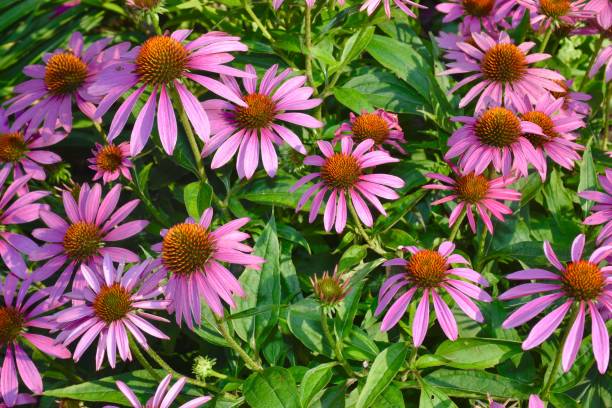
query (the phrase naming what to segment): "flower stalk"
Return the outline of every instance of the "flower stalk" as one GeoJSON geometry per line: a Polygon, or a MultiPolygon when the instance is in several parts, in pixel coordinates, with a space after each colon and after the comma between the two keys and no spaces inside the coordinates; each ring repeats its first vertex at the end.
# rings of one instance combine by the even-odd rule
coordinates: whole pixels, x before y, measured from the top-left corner
{"type": "Polygon", "coordinates": [[[336,359],[341,365],[349,377],[355,377],[355,373],[344,357],[342,351],[342,339],[339,339],[339,341],[335,341],[331,333],[329,326],[328,317],[324,306],[321,304],[320,308],[321,326],[322,324],[323,333],[326,339],[333,351],[336,359]]]}
{"type": "Polygon", "coordinates": [[[264,369],[259,362],[255,361],[234,339],[229,333],[226,328],[225,323],[221,318],[215,316],[216,325],[218,330],[223,337],[231,348],[240,356],[245,363],[247,367],[253,371],[261,371],[264,369]]]}

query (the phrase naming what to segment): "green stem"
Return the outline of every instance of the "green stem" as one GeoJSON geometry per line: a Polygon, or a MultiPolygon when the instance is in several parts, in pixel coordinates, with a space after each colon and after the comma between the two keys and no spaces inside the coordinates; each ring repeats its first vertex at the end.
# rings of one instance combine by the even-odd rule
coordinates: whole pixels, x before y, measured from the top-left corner
{"type": "Polygon", "coordinates": [[[161,381],[163,377],[159,374],[147,360],[140,350],[138,346],[132,336],[129,336],[129,345],[132,352],[136,358],[142,366],[142,367],[146,369],[152,377],[158,381],[161,381]]]}
{"type": "Polygon", "coordinates": [[[578,90],[579,91],[581,91],[586,83],[590,71],[598,55],[603,43],[604,37],[603,33],[598,39],[595,46],[595,49],[592,55],[583,77],[579,85],[578,90]]]}
{"type": "Polygon", "coordinates": [[[149,11],[149,16],[156,34],[158,35],[162,35],[163,33],[160,26],[159,21],[159,16],[156,12],[152,11],[149,11]]]}
{"type": "Polygon", "coordinates": [[[215,316],[215,320],[217,324],[217,328],[230,347],[240,356],[245,363],[247,367],[253,371],[262,371],[263,369],[260,363],[251,358],[248,354],[234,339],[228,332],[223,320],[215,316]]]}
{"type": "Polygon", "coordinates": [[[553,30],[553,28],[552,23],[546,32],[545,36],[541,44],[540,45],[539,52],[541,53],[545,50],[548,43],[551,37],[553,30]]]}
{"type": "Polygon", "coordinates": [[[453,242],[456,237],[457,234],[461,224],[464,219],[466,215],[466,211],[465,207],[464,207],[461,212],[461,213],[452,228],[449,237],[449,242],[453,242]]]}
{"type": "Polygon", "coordinates": [[[382,256],[386,256],[387,252],[381,248],[379,244],[371,239],[363,227],[354,207],[351,201],[347,199],[349,211],[353,219],[356,229],[359,234],[370,247],[375,252],[382,256]]]}
{"type": "Polygon", "coordinates": [[[197,168],[199,177],[201,181],[206,181],[207,177],[203,164],[200,149],[197,143],[196,138],[188,118],[184,109],[175,91],[172,92],[172,97],[175,103],[174,104],[177,108],[180,120],[187,136],[189,144],[191,148],[197,168]]]}
{"type": "Polygon", "coordinates": [[[164,217],[153,204],[149,198],[141,191],[137,183],[130,181],[129,185],[139,198],[141,201],[147,208],[153,217],[160,225],[165,226],[169,226],[169,220],[164,217]]]}
{"type": "Polygon", "coordinates": [[[106,134],[99,123],[94,120],[92,120],[93,125],[101,136],[103,140],[103,143],[106,144],[108,143],[107,135],[106,134]]]}
{"type": "Polygon", "coordinates": [[[306,74],[311,86],[315,87],[313,78],[312,63],[312,58],[311,54],[312,48],[312,26],[311,28],[312,20],[312,12],[310,7],[306,6],[305,15],[305,41],[304,45],[305,49],[305,68],[306,74]]]}
{"type": "Polygon", "coordinates": [[[484,252],[487,234],[487,230],[485,226],[483,225],[480,233],[478,239],[478,246],[475,258],[475,262],[474,265],[477,271],[480,271],[481,267],[481,260],[483,256],[484,252]]]}
{"type": "Polygon", "coordinates": [[[603,131],[602,150],[607,151],[609,136],[609,122],[610,116],[609,109],[611,102],[609,97],[610,95],[610,90],[611,86],[610,83],[604,84],[605,88],[604,97],[603,101],[604,105],[603,110],[603,131]]]}
{"type": "Polygon", "coordinates": [[[243,6],[245,10],[252,20],[262,33],[262,35],[272,43],[275,41],[265,26],[253,10],[249,0],[243,1],[243,6]]]}
{"type": "Polygon", "coordinates": [[[342,339],[339,339],[339,341],[335,341],[331,333],[329,326],[328,317],[324,307],[320,305],[321,326],[322,324],[323,333],[327,341],[330,345],[334,351],[335,358],[339,362],[346,372],[350,377],[355,377],[355,374],[351,367],[348,363],[343,356],[342,349],[342,339]]]}

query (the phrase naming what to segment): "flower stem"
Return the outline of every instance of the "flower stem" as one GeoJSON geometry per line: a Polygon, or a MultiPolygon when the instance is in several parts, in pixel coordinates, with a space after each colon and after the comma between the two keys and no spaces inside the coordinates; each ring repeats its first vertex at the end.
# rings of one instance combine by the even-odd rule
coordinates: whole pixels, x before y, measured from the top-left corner
{"type": "Polygon", "coordinates": [[[578,90],[579,91],[581,91],[586,83],[589,73],[598,55],[603,43],[604,38],[603,34],[601,35],[600,35],[595,45],[595,49],[592,55],[583,77],[579,85],[578,90]]]}
{"type": "Polygon", "coordinates": [[[272,43],[274,40],[272,36],[269,32],[265,26],[253,10],[249,0],[243,1],[243,6],[248,15],[249,15],[255,24],[260,30],[263,36],[272,43]]]}
{"type": "Polygon", "coordinates": [[[551,37],[553,30],[553,28],[552,23],[546,32],[545,36],[541,44],[540,45],[539,51],[540,53],[544,51],[551,37]]]}
{"type": "Polygon", "coordinates": [[[328,317],[324,307],[320,305],[321,326],[322,324],[323,333],[326,339],[330,346],[334,351],[335,358],[339,362],[346,372],[350,377],[355,377],[355,374],[351,367],[345,359],[342,352],[342,339],[338,339],[340,340],[336,342],[331,334],[329,326],[328,317]]]}
{"type": "Polygon", "coordinates": [[[248,354],[234,339],[228,332],[224,322],[221,318],[215,316],[215,320],[219,331],[230,347],[242,358],[245,363],[247,367],[253,371],[262,371],[263,369],[260,363],[251,358],[248,354]]]}
{"type": "Polygon", "coordinates": [[[187,136],[189,144],[191,148],[197,168],[199,177],[201,181],[206,181],[207,177],[203,164],[199,146],[198,145],[192,128],[188,118],[184,109],[175,91],[172,91],[172,98],[175,103],[174,104],[177,108],[180,120],[187,136]]]}
{"type": "Polygon", "coordinates": [[[457,234],[461,224],[466,215],[466,211],[465,208],[463,208],[458,218],[455,222],[451,230],[451,232],[449,236],[449,242],[453,242],[456,237],[457,234]]]}
{"type": "Polygon", "coordinates": [[[480,271],[481,267],[481,261],[484,252],[487,234],[487,230],[484,224],[479,235],[478,240],[478,246],[475,258],[475,265],[474,265],[477,271],[480,271]]]}
{"type": "Polygon", "coordinates": [[[355,227],[360,236],[365,240],[372,250],[382,256],[386,256],[387,254],[385,250],[381,248],[379,244],[371,239],[361,224],[361,222],[351,201],[347,199],[348,203],[347,204],[355,225],[355,227]]]}
{"type": "Polygon", "coordinates": [[[134,340],[132,336],[129,336],[129,345],[132,352],[143,368],[145,368],[153,378],[157,381],[161,381],[162,377],[153,367],[147,360],[140,350],[140,349],[134,340]]]}
{"type": "Polygon", "coordinates": [[[304,40],[305,56],[305,69],[306,75],[311,85],[316,88],[313,80],[312,61],[311,50],[312,52],[312,13],[310,7],[306,6],[305,15],[305,36],[304,40]]]}
{"type": "Polygon", "coordinates": [[[607,151],[609,135],[609,124],[610,114],[609,109],[611,101],[610,100],[610,90],[611,86],[609,82],[604,85],[605,89],[603,101],[604,104],[603,109],[603,131],[602,150],[607,151]]]}

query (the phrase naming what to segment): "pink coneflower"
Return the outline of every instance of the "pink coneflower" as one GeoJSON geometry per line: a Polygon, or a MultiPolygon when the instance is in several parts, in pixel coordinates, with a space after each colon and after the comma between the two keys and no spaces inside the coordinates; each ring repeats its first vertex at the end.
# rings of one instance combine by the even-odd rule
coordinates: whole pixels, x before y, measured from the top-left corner
{"type": "Polygon", "coordinates": [[[244,296],[244,292],[238,281],[229,270],[224,267],[221,262],[246,266],[258,270],[265,259],[249,254],[254,250],[242,242],[251,236],[239,229],[249,222],[249,218],[236,219],[213,230],[211,226],[213,214],[212,208],[207,208],[198,223],[190,219],[161,232],[163,241],[151,247],[159,253],[163,270],[171,274],[164,292],[166,299],[171,301],[168,310],[176,315],[176,321],[180,325],[183,319],[189,328],[193,328],[193,322],[201,325],[201,296],[216,315],[223,316],[224,312],[222,301],[226,302],[232,308],[236,307],[233,295],[244,296]]]}
{"type": "Polygon", "coordinates": [[[94,104],[100,100],[90,94],[88,88],[96,79],[102,68],[116,57],[116,51],[123,46],[119,45],[106,49],[104,48],[111,42],[111,38],[106,38],[96,41],[85,49],[83,38],[79,32],[74,32],[70,38],[67,49],[59,49],[50,54],[45,54],[42,59],[45,65],[30,65],[25,67],[23,72],[32,79],[16,86],[14,90],[18,95],[7,102],[10,106],[7,110],[7,114],[19,114],[11,128],[13,132],[19,130],[27,123],[26,134],[28,135],[38,130],[41,124],[46,133],[52,131],[59,125],[67,132],[71,132],[73,119],[72,108],[73,100],[81,111],[88,117],[92,118],[95,110],[94,104]]]}
{"type": "Polygon", "coordinates": [[[591,191],[584,191],[578,194],[584,199],[595,201],[597,204],[590,209],[595,212],[585,219],[583,223],[587,225],[596,225],[605,224],[601,230],[597,238],[597,244],[601,246],[602,242],[606,245],[612,244],[612,169],[607,168],[604,175],[599,175],[599,181],[601,186],[605,192],[591,191]]]}
{"type": "Polygon", "coordinates": [[[546,156],[550,157],[553,161],[562,167],[569,170],[573,169],[576,161],[580,160],[580,156],[577,152],[585,147],[574,142],[578,137],[573,131],[586,126],[580,115],[573,113],[563,113],[561,109],[565,102],[563,98],[556,99],[550,95],[544,95],[534,104],[526,100],[516,107],[522,120],[538,125],[542,130],[542,134],[523,133],[523,136],[529,140],[539,157],[537,161],[541,164],[538,169],[542,179],[546,178],[547,171],[546,156]]]}
{"type": "Polygon", "coordinates": [[[130,170],[133,166],[130,159],[130,148],[128,142],[124,142],[117,145],[111,143],[106,145],[102,145],[97,143],[92,151],[93,157],[88,159],[90,164],[89,168],[97,172],[93,178],[94,181],[102,179],[105,184],[111,181],[117,180],[121,174],[127,179],[132,180],[130,170]]]}
{"type": "Polygon", "coordinates": [[[594,63],[588,74],[590,78],[594,77],[600,69],[601,67],[605,65],[605,81],[606,83],[612,80],[612,45],[605,48],[598,54],[594,63]]]}
{"type": "Polygon", "coordinates": [[[602,306],[610,311],[611,306],[612,288],[609,283],[612,266],[599,266],[612,251],[612,246],[604,246],[595,250],[586,261],[582,259],[585,240],[585,236],[581,234],[576,237],[571,247],[571,261],[564,266],[558,259],[549,242],[544,242],[544,252],[548,260],[560,273],[556,273],[541,269],[526,269],[506,275],[509,280],[542,280],[553,281],[546,283],[525,283],[512,288],[500,295],[499,300],[516,299],[536,294],[541,295],[546,292],[554,292],[529,301],[517,309],[504,321],[502,326],[507,329],[516,327],[531,320],[553,303],[561,304],[534,325],[522,346],[523,350],[529,350],[539,345],[549,338],[561,323],[568,312],[573,309],[571,328],[563,346],[562,365],[564,372],[568,371],[574,362],[582,340],[587,307],[591,317],[593,353],[600,373],[606,373],[609,357],[609,339],[606,326],[598,308],[602,306]]]}
{"type": "Polygon", "coordinates": [[[21,224],[31,222],[39,218],[39,214],[42,209],[48,210],[48,205],[36,202],[50,193],[46,191],[39,191],[29,192],[21,196],[11,203],[11,201],[16,195],[30,181],[30,176],[23,176],[14,180],[5,190],[4,188],[9,172],[6,167],[0,171],[0,255],[6,267],[22,279],[26,278],[25,274],[27,270],[25,263],[20,253],[31,255],[38,247],[32,240],[27,237],[7,230],[6,226],[21,224]]]}
{"type": "MultiPolygon", "coordinates": [[[[57,302],[52,302],[47,299],[48,291],[44,290],[37,290],[28,295],[32,282],[31,278],[20,282],[18,278],[9,273],[0,286],[3,297],[0,301],[0,348],[4,355],[3,359],[0,386],[0,393],[6,406],[18,405],[18,377],[32,393],[40,394],[43,390],[43,385],[40,373],[22,346],[25,340],[29,345],[43,353],[58,358],[65,359],[70,358],[70,353],[64,346],[55,344],[52,338],[31,332],[32,329],[51,329],[52,325],[47,314],[62,304],[57,302]]],[[[20,274],[25,275],[26,269],[20,274]]]]}
{"type": "Polygon", "coordinates": [[[81,0],[70,0],[72,1],[67,1],[65,2],[61,5],[56,7],[54,11],[54,17],[56,17],[71,9],[76,6],[80,5],[81,4],[81,0]]]}
{"type": "Polygon", "coordinates": [[[520,201],[521,193],[506,187],[514,182],[514,177],[499,177],[491,180],[483,175],[476,175],[472,173],[463,173],[452,164],[450,166],[454,174],[450,177],[442,174],[432,173],[427,173],[426,177],[438,180],[443,184],[427,184],[422,187],[427,189],[448,191],[450,194],[431,203],[436,205],[455,200],[457,204],[449,216],[449,226],[452,227],[465,210],[471,230],[476,234],[476,220],[473,213],[474,208],[491,234],[493,234],[493,225],[489,213],[500,221],[504,222],[504,215],[512,214],[512,210],[502,202],[506,201],[520,201]]]}
{"type": "Polygon", "coordinates": [[[161,0],[126,0],[126,4],[131,7],[136,8],[142,10],[151,10],[158,6],[160,4],[161,0]]]}
{"type": "Polygon", "coordinates": [[[347,214],[347,199],[354,208],[361,221],[370,228],[373,224],[372,215],[364,199],[368,200],[381,214],[387,215],[378,197],[394,200],[400,197],[392,188],[400,188],[404,186],[404,182],[398,177],[386,174],[366,173],[367,169],[383,164],[399,162],[385,151],[379,150],[370,151],[374,145],[374,141],[370,139],[364,140],[355,147],[353,141],[349,138],[343,138],[340,143],[341,151],[336,153],[332,144],[326,141],[318,141],[317,143],[323,155],[307,156],[304,160],[304,164],[320,167],[320,171],[302,177],[290,190],[292,193],[307,182],[317,179],[316,183],[304,192],[297,205],[296,212],[304,206],[310,197],[314,195],[309,215],[309,223],[315,220],[323,201],[327,200],[324,213],[324,229],[329,232],[335,223],[335,229],[338,233],[342,232],[346,224],[347,214]],[[329,191],[329,196],[324,198],[329,191]]]}
{"type": "Polygon", "coordinates": [[[210,116],[212,139],[206,144],[202,154],[206,156],[216,151],[210,168],[216,169],[224,165],[237,154],[236,166],[238,177],[250,179],[258,166],[260,151],[263,165],[268,175],[274,178],[278,165],[278,160],[274,145],[285,142],[292,148],[304,155],[306,151],[299,137],[280,123],[285,122],[309,128],[317,128],[323,125],[320,121],[309,115],[295,111],[311,109],[321,104],[321,99],[310,99],[314,88],[303,86],[306,81],[306,76],[296,76],[286,80],[292,69],[287,69],[277,75],[278,66],[274,65],[266,71],[259,84],[256,76],[256,72],[252,65],[246,65],[246,72],[253,75],[253,78],[243,78],[244,93],[234,77],[222,76],[223,83],[237,95],[240,95],[241,104],[237,106],[225,100],[213,99],[205,101],[201,104],[210,116]]]}
{"type": "Polygon", "coordinates": [[[124,55],[122,60],[108,66],[101,74],[98,81],[91,88],[91,93],[104,96],[94,115],[99,119],[120,98],[132,88],[137,88],[121,105],[114,115],[108,134],[108,142],[112,141],[120,134],[137,102],[146,89],[151,91],[138,115],[131,134],[130,148],[132,157],[141,152],[148,140],[152,131],[155,117],[161,142],[166,152],[171,155],[176,144],[177,126],[171,94],[177,92],[180,103],[199,138],[207,142],[210,135],[210,125],[207,115],[195,95],[190,92],[183,82],[189,79],[203,86],[212,92],[230,100],[240,106],[247,107],[246,103],[227,86],[216,80],[192,72],[199,71],[237,76],[252,76],[241,71],[224,65],[234,59],[230,51],[247,51],[247,46],[240,42],[238,38],[222,32],[210,32],[186,43],[187,37],[191,34],[192,30],[178,30],[169,35],[160,35],[149,38],[140,46],[135,47],[124,55]]]}
{"type": "Polygon", "coordinates": [[[94,184],[92,189],[88,184],[82,184],[77,202],[69,191],[64,191],[62,195],[65,212],[68,218],[68,222],[51,211],[40,210],[40,218],[49,227],[35,229],[31,235],[46,243],[31,254],[30,259],[34,261],[48,260],[33,273],[35,279],[42,282],[65,265],[64,270],[58,278],[52,296],[58,296],[62,294],[72,277],[76,267],[74,286],[79,287],[85,283],[79,269],[82,263],[93,269],[95,264],[100,264],[104,255],[109,255],[114,262],[137,262],[140,258],[131,251],[123,248],[105,245],[132,237],[140,232],[148,225],[148,221],[140,220],[132,221],[119,225],[138,206],[139,200],[135,199],[115,210],[119,199],[122,186],[117,183],[101,201],[102,191],[100,184],[94,184]]]}
{"type": "Polygon", "coordinates": [[[505,176],[511,176],[513,171],[517,171],[523,176],[527,175],[530,162],[539,170],[541,169],[540,156],[524,134],[529,133],[543,136],[542,130],[538,125],[521,119],[512,111],[503,107],[492,107],[474,117],[460,116],[452,119],[465,125],[454,132],[447,142],[450,147],[444,158],[448,160],[460,156],[459,163],[463,173],[482,174],[490,164],[505,176]]]}
{"type": "MultiPolygon", "coordinates": [[[[129,386],[121,381],[116,382],[118,388],[125,396],[133,408],[167,408],[171,406],[182,390],[187,380],[183,377],[179,378],[175,384],[167,390],[172,378],[172,375],[167,375],[160,383],[154,395],[143,405],[136,396],[129,386]]],[[[179,408],[197,408],[209,401],[212,397],[202,396],[191,400],[179,406],[179,408]]]]}
{"type": "MultiPolygon", "coordinates": [[[[360,11],[366,10],[368,15],[373,14],[376,9],[377,9],[381,2],[383,3],[384,11],[388,19],[392,18],[391,17],[391,0],[366,0],[361,7],[360,11]]],[[[409,7],[413,6],[422,9],[428,8],[416,2],[409,0],[392,0],[396,7],[397,7],[403,12],[410,17],[417,18],[416,14],[412,11],[409,7]]]]}
{"type": "Polygon", "coordinates": [[[571,90],[573,84],[573,80],[568,80],[564,81],[555,81],[565,90],[562,92],[551,92],[551,95],[555,98],[563,98],[564,102],[561,108],[561,112],[567,115],[578,114],[584,116],[590,114],[591,109],[589,104],[584,101],[590,101],[591,96],[585,93],[579,92],[575,92],[571,90]]]}
{"type": "Polygon", "coordinates": [[[396,274],[387,279],[380,288],[375,316],[380,315],[391,302],[402,288],[408,288],[390,307],[383,319],[380,331],[387,331],[396,325],[402,317],[415,294],[421,295],[412,324],[412,336],[415,347],[419,347],[424,340],[429,324],[429,318],[430,294],[432,299],[436,316],[445,335],[452,340],[456,340],[458,336],[458,328],[452,312],[441,296],[440,292],[446,292],[455,301],[457,305],[467,316],[476,321],[483,322],[484,318],[478,307],[470,298],[485,302],[491,302],[491,297],[484,290],[470,282],[477,283],[485,287],[489,286],[488,281],[477,272],[465,266],[455,268],[450,264],[469,264],[462,256],[454,253],[455,245],[447,241],[440,244],[438,250],[420,249],[414,246],[402,247],[402,250],[410,253],[409,259],[397,258],[387,261],[382,265],[389,266],[400,266],[405,270],[401,273],[396,274]]]}
{"type": "Polygon", "coordinates": [[[80,269],[82,275],[87,284],[82,288],[76,289],[65,295],[69,299],[79,301],[70,307],[56,314],[55,321],[58,325],[57,329],[61,332],[56,341],[66,346],[80,338],[73,355],[73,360],[77,362],[97,337],[96,370],[100,369],[106,353],[110,367],[115,368],[117,351],[122,361],[131,360],[128,335],[131,335],[145,350],[149,347],[144,333],[159,339],[169,339],[166,335],[146,320],[168,322],[167,319],[145,312],[149,310],[165,310],[169,302],[156,299],[162,292],[159,286],[161,279],[165,277],[164,271],[154,270],[153,266],[154,262],[150,259],[133,266],[124,273],[123,263],[116,270],[110,257],[105,255],[101,266],[96,264],[94,271],[83,264],[80,269]]]}
{"type": "Polygon", "coordinates": [[[612,2],[609,0],[590,0],[584,5],[584,10],[591,11],[596,18],[598,23],[604,30],[608,30],[612,25],[612,2]]]}
{"type": "Polygon", "coordinates": [[[0,408],[11,408],[15,406],[26,405],[30,406],[36,404],[37,400],[33,396],[26,394],[18,394],[14,402],[15,403],[10,404],[6,401],[0,398],[0,408]]]}
{"type": "Polygon", "coordinates": [[[13,170],[13,178],[16,179],[27,173],[35,180],[44,180],[46,176],[44,169],[41,165],[53,164],[61,161],[61,157],[54,153],[49,151],[39,149],[58,143],[68,135],[64,133],[45,133],[44,138],[40,133],[36,132],[25,135],[23,131],[11,131],[8,122],[8,115],[5,110],[0,108],[0,172],[6,169],[13,170]]]}
{"type": "Polygon", "coordinates": [[[498,15],[498,11],[499,5],[504,1],[494,0],[448,0],[437,5],[435,9],[446,15],[443,19],[443,23],[449,23],[463,17],[460,26],[460,32],[465,33],[478,32],[482,31],[493,32],[497,31],[497,25],[500,24],[504,25],[503,16],[498,15]]]}
{"type": "Polygon", "coordinates": [[[382,149],[384,144],[388,144],[404,154],[406,153],[399,143],[406,143],[402,129],[399,124],[397,115],[386,111],[382,109],[378,109],[373,112],[362,111],[360,115],[357,116],[351,112],[349,116],[349,123],[344,122],[335,132],[334,143],[344,137],[351,137],[355,143],[359,143],[367,139],[372,139],[375,143],[375,147],[382,149]]]}
{"type": "Polygon", "coordinates": [[[517,3],[529,10],[530,14],[530,23],[535,30],[547,30],[552,24],[559,25],[561,24],[573,26],[578,22],[592,16],[592,12],[584,9],[586,0],[579,0],[575,1],[565,0],[517,0],[517,3]]]}
{"type": "MultiPolygon", "coordinates": [[[[509,400],[504,403],[500,403],[495,401],[489,396],[488,400],[488,404],[482,403],[482,406],[490,408],[520,408],[520,403],[517,401],[513,403],[509,400]],[[512,405],[507,405],[510,403],[512,405]]],[[[546,408],[544,403],[537,395],[533,394],[529,396],[528,404],[528,408],[546,408]]]]}
{"type": "Polygon", "coordinates": [[[565,80],[558,72],[541,68],[529,68],[530,64],[550,58],[549,54],[537,53],[528,55],[529,50],[536,44],[532,42],[526,42],[517,46],[512,43],[508,34],[504,32],[500,33],[498,40],[483,32],[479,33],[475,32],[471,34],[475,45],[465,42],[461,42],[456,45],[466,54],[466,60],[460,60],[446,64],[450,68],[439,75],[445,75],[471,73],[471,75],[460,81],[451,89],[450,94],[472,81],[481,80],[478,84],[474,85],[460,101],[459,108],[464,107],[478,95],[480,94],[476,107],[477,112],[487,106],[501,105],[504,101],[508,104],[527,95],[534,101],[547,91],[561,92],[565,90],[554,81],[565,80]]]}

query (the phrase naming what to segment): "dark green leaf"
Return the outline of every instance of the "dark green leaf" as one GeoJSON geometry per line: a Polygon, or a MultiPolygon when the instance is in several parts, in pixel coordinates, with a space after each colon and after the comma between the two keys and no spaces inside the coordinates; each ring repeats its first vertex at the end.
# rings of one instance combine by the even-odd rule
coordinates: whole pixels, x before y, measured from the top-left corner
{"type": "Polygon", "coordinates": [[[452,396],[481,398],[489,394],[494,397],[501,398],[517,398],[526,399],[531,394],[537,392],[532,386],[513,379],[483,371],[465,370],[440,369],[429,374],[424,378],[428,383],[441,389],[448,395],[452,396]]]}
{"type": "Polygon", "coordinates": [[[249,405],[254,408],[300,408],[297,389],[295,382],[288,370],[280,367],[270,367],[261,372],[254,373],[244,382],[244,396],[249,405]]]}
{"type": "Polygon", "coordinates": [[[473,369],[483,369],[492,367],[522,352],[521,343],[513,341],[493,339],[475,338],[461,338],[455,341],[446,340],[436,350],[435,355],[443,359],[447,360],[449,366],[456,368],[473,369]]]}
{"type": "Polygon", "coordinates": [[[332,378],[332,369],[338,363],[334,362],[327,363],[322,364],[308,370],[305,374],[300,385],[300,400],[302,407],[308,407],[317,394],[324,389],[332,378]]]}
{"type": "Polygon", "coordinates": [[[183,193],[184,202],[188,215],[195,220],[199,221],[202,214],[206,209],[210,207],[213,192],[211,186],[205,182],[194,182],[185,186],[183,193]]]}

